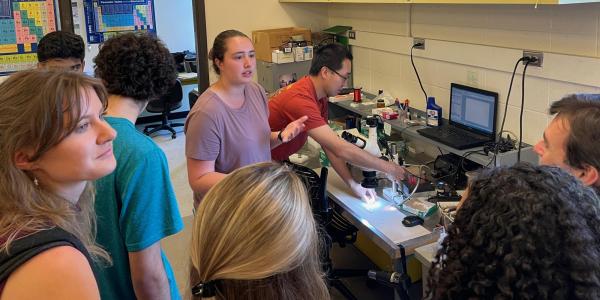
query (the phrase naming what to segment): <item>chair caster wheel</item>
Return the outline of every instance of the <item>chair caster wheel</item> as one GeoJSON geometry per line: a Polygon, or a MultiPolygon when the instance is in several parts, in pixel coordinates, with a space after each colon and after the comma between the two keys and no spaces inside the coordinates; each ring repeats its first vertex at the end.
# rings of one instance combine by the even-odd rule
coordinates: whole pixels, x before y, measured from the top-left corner
{"type": "Polygon", "coordinates": [[[173,139],[175,139],[176,138],[176,134],[172,134],[171,137],[173,139]]]}

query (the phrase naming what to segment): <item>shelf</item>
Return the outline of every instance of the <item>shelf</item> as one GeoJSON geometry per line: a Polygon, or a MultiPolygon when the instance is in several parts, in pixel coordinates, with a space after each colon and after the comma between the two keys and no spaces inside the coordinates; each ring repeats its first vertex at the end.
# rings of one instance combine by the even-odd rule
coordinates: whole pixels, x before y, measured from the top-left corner
{"type": "MultiPolygon", "coordinates": [[[[478,147],[462,150],[456,149],[425,137],[419,134],[417,130],[426,127],[421,125],[412,126],[404,124],[398,119],[394,120],[384,120],[384,123],[391,125],[392,129],[400,133],[404,136],[438,147],[443,150],[462,156],[466,155],[468,159],[483,166],[493,166],[493,154],[487,156],[479,153],[470,153],[474,151],[482,151],[484,147],[478,147]]],[[[334,103],[330,102],[330,106],[335,105],[346,110],[359,115],[364,116],[372,115],[371,111],[375,106],[369,105],[358,104],[358,106],[352,106],[353,100],[347,100],[334,103]]],[[[515,163],[517,159],[517,149],[503,153],[497,153],[495,166],[507,165],[511,165],[515,163]]],[[[538,159],[531,145],[528,145],[521,150],[521,161],[536,163],[538,159]]]]}

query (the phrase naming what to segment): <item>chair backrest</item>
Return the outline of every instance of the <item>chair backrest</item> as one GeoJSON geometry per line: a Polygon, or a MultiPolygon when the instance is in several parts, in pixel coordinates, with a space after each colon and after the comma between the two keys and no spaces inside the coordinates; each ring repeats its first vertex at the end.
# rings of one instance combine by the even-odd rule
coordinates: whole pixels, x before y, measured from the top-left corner
{"type": "Polygon", "coordinates": [[[338,243],[343,247],[347,243],[355,243],[358,229],[342,216],[330,207],[329,199],[327,193],[327,187],[328,169],[322,166],[320,177],[313,169],[286,161],[284,163],[292,168],[306,186],[310,198],[312,210],[316,220],[319,225],[319,230],[323,230],[320,234],[325,234],[329,243],[333,242],[338,243]]]}
{"type": "Polygon", "coordinates": [[[304,183],[308,192],[313,212],[317,214],[325,214],[329,212],[329,205],[326,188],[328,172],[328,168],[322,167],[320,176],[313,170],[307,167],[286,161],[285,164],[291,167],[304,183]]]}
{"type": "Polygon", "coordinates": [[[190,112],[200,95],[200,92],[196,89],[194,89],[188,93],[188,98],[190,112]]]}
{"type": "Polygon", "coordinates": [[[185,58],[185,53],[181,52],[175,52],[170,54],[173,56],[175,63],[178,72],[185,72],[184,62],[185,58]]]}
{"type": "Polygon", "coordinates": [[[170,87],[166,93],[157,100],[153,100],[149,102],[147,107],[147,111],[156,113],[161,112],[167,112],[178,108],[181,106],[183,95],[183,90],[181,82],[177,79],[174,85],[170,87]]]}

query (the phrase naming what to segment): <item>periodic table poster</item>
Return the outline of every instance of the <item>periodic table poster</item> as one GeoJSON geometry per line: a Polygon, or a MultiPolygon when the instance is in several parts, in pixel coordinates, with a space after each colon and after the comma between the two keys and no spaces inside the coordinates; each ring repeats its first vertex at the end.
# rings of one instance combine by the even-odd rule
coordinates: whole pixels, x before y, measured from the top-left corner
{"type": "Polygon", "coordinates": [[[87,40],[89,44],[101,43],[109,38],[122,32],[137,31],[147,31],[156,34],[154,7],[153,0],[84,0],[84,8],[87,36],[87,40]]]}
{"type": "Polygon", "coordinates": [[[54,0],[0,0],[0,75],[5,75],[16,71],[34,68],[37,63],[37,44],[44,35],[50,32],[56,31],[57,26],[55,13],[56,11],[54,0]]]}

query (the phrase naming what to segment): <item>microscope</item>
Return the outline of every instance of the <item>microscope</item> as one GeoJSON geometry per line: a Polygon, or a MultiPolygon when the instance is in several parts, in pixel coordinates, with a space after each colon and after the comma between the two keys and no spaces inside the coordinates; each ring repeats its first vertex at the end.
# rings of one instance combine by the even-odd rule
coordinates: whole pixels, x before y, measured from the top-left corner
{"type": "MultiPolygon", "coordinates": [[[[366,140],[361,137],[352,134],[346,131],[342,132],[341,137],[348,142],[349,142],[375,156],[389,161],[389,157],[382,156],[380,146],[385,149],[386,149],[389,156],[395,155],[395,153],[391,153],[385,140],[378,139],[378,126],[383,123],[378,115],[366,117],[366,123],[368,127],[368,136],[366,140]]],[[[363,179],[361,183],[361,187],[372,189],[378,186],[377,172],[375,170],[362,168],[363,179]]],[[[390,158],[394,159],[396,158],[392,157],[390,158]]]]}

